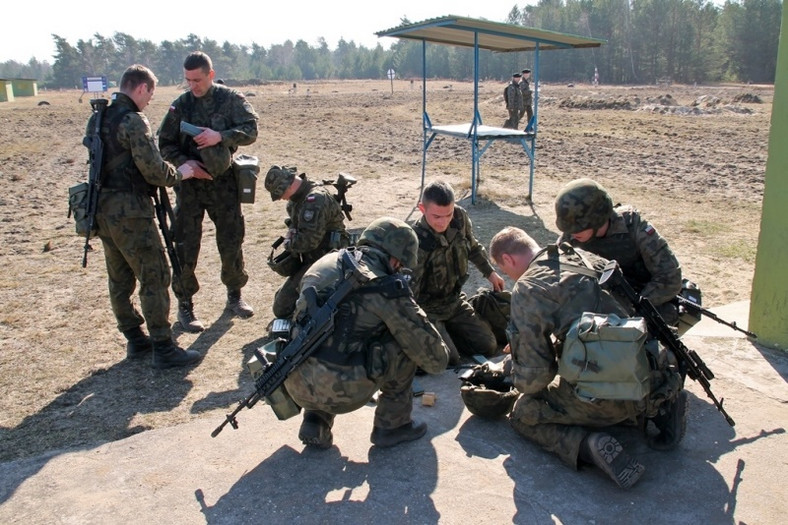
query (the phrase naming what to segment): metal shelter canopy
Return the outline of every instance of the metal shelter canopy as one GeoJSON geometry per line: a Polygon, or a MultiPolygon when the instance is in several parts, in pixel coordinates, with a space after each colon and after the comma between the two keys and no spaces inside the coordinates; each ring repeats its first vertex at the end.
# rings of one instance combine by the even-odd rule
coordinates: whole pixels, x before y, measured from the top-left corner
{"type": "Polygon", "coordinates": [[[528,197],[529,201],[533,192],[535,139],[538,129],[538,90],[539,52],[546,50],[599,47],[606,41],[602,40],[510,24],[450,15],[411,24],[406,24],[375,33],[379,38],[385,36],[422,41],[423,89],[423,129],[422,190],[424,185],[426,166],[426,152],[436,135],[440,134],[470,139],[472,156],[471,199],[475,204],[480,157],[495,140],[500,139],[520,143],[529,158],[530,173],[528,197]],[[533,77],[534,91],[534,115],[524,131],[483,126],[478,109],[479,48],[497,52],[511,52],[534,51],[533,77]],[[444,126],[433,126],[426,110],[426,42],[474,48],[474,104],[472,121],[468,124],[444,126]],[[487,141],[480,149],[479,140],[487,141]]]}

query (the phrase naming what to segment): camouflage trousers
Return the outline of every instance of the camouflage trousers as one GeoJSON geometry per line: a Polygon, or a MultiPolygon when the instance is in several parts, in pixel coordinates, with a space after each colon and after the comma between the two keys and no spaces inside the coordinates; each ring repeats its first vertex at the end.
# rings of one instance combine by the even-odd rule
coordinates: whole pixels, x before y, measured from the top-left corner
{"type": "Polygon", "coordinates": [[[505,122],[503,126],[504,128],[513,129],[518,129],[519,125],[520,115],[519,117],[520,110],[516,109],[512,109],[508,111],[509,118],[505,122]]]}
{"type": "Polygon", "coordinates": [[[603,400],[585,401],[578,397],[569,383],[557,377],[547,388],[533,395],[523,395],[518,399],[510,416],[510,423],[517,432],[546,450],[555,453],[569,466],[577,468],[581,442],[591,432],[585,427],[608,427],[636,417],[645,411],[645,401],[621,401],[603,400]]]}
{"type": "Polygon", "coordinates": [[[300,286],[302,278],[311,265],[305,263],[296,273],[289,277],[284,282],[275,293],[272,309],[273,313],[276,318],[291,318],[295,310],[297,301],[300,294],[300,286]]]}
{"type": "Polygon", "coordinates": [[[383,342],[371,344],[368,350],[371,354],[363,357],[365,363],[352,366],[332,363],[313,356],[289,375],[285,383],[287,391],[298,405],[307,410],[318,411],[334,415],[352,412],[368,403],[376,391],[380,389],[374,419],[374,427],[391,430],[410,422],[412,409],[412,385],[417,365],[404,353],[396,342],[389,335],[383,342]]]}
{"type": "Polygon", "coordinates": [[[123,332],[146,323],[152,339],[158,341],[171,339],[171,326],[169,321],[170,303],[169,289],[170,281],[170,271],[157,227],[153,219],[153,207],[148,196],[106,190],[101,193],[96,222],[103,247],[108,276],[109,298],[119,331],[123,332]],[[138,280],[140,284],[139,294],[142,316],[130,300],[138,280]]]}
{"type": "Polygon", "coordinates": [[[459,359],[460,355],[467,356],[478,354],[485,356],[492,356],[496,354],[498,347],[497,340],[489,324],[479,316],[463,295],[456,302],[451,310],[438,313],[427,312],[429,319],[435,325],[451,352],[450,363],[455,364],[459,359]]]}
{"type": "Polygon", "coordinates": [[[248,275],[245,268],[242,248],[245,232],[245,226],[240,202],[238,198],[236,180],[230,171],[212,181],[188,180],[175,188],[176,197],[175,216],[173,226],[173,235],[182,270],[180,279],[173,279],[173,290],[179,301],[188,301],[199,289],[199,283],[195,274],[201,243],[204,216],[206,211],[216,229],[216,242],[221,261],[221,282],[230,290],[239,290],[248,282],[248,275]]]}

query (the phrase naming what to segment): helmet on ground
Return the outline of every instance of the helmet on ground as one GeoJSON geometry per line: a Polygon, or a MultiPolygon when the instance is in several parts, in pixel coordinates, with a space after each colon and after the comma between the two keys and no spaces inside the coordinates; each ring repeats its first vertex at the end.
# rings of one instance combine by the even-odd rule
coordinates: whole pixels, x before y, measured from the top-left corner
{"type": "Polygon", "coordinates": [[[398,259],[404,267],[413,268],[417,265],[418,247],[418,240],[416,234],[412,228],[402,220],[390,217],[383,217],[372,221],[361,234],[357,244],[361,246],[366,245],[373,246],[398,259]]]}
{"type": "Polygon", "coordinates": [[[612,200],[605,188],[590,178],[581,178],[570,182],[559,191],[555,201],[556,225],[563,233],[572,234],[589,229],[597,229],[603,226],[610,217],[613,210],[612,200]]]}
{"type": "Polygon", "coordinates": [[[511,411],[520,393],[514,387],[509,386],[507,390],[502,391],[482,385],[476,385],[470,382],[464,382],[461,388],[461,395],[463,402],[471,413],[480,417],[492,419],[499,418],[508,415],[511,411]]]}
{"type": "Polygon", "coordinates": [[[271,195],[272,201],[280,200],[295,178],[297,169],[296,167],[279,166],[273,165],[269,170],[266,175],[264,183],[265,188],[271,195]]]}

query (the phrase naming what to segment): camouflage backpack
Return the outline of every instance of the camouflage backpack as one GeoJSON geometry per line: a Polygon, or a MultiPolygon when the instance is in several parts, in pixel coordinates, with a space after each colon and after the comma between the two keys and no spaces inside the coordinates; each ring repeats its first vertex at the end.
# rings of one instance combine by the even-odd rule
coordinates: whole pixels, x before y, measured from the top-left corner
{"type": "Polygon", "coordinates": [[[478,316],[489,324],[494,334],[499,345],[503,345],[507,344],[506,329],[509,321],[511,300],[511,292],[507,291],[502,291],[498,292],[488,289],[480,288],[475,295],[470,298],[469,301],[478,316]]]}

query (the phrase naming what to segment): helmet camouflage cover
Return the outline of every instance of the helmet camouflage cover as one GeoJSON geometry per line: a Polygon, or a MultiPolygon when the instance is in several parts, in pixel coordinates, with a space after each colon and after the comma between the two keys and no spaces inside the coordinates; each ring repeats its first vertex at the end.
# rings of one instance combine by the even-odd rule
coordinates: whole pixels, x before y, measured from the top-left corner
{"type": "Polygon", "coordinates": [[[494,419],[508,415],[519,395],[518,389],[509,386],[507,390],[503,391],[483,385],[476,385],[470,382],[464,382],[461,387],[461,397],[465,405],[472,414],[485,418],[494,419]]]}
{"type": "Polygon", "coordinates": [[[264,185],[266,189],[271,195],[272,201],[279,200],[291,184],[295,178],[297,169],[296,167],[279,166],[273,165],[266,174],[264,185]]]}
{"type": "Polygon", "coordinates": [[[376,247],[400,261],[404,267],[413,268],[417,265],[418,249],[418,240],[416,234],[412,228],[402,220],[390,217],[383,217],[372,221],[362,233],[357,244],[376,247]]]}
{"type": "Polygon", "coordinates": [[[589,229],[596,229],[604,225],[609,218],[613,210],[612,200],[605,188],[590,178],[581,178],[570,182],[559,191],[555,201],[556,225],[563,233],[572,234],[589,229]]]}

